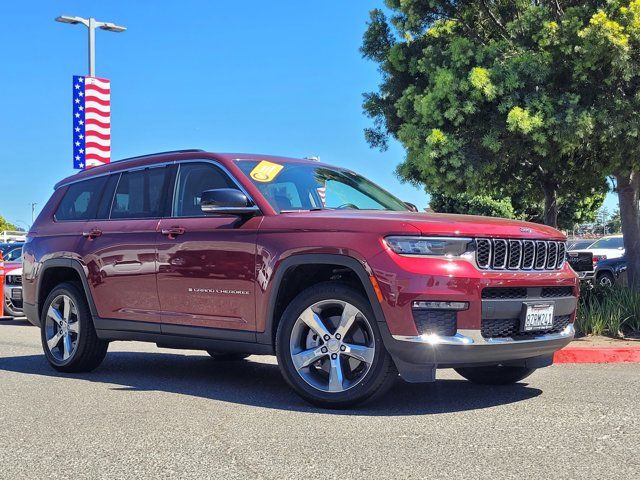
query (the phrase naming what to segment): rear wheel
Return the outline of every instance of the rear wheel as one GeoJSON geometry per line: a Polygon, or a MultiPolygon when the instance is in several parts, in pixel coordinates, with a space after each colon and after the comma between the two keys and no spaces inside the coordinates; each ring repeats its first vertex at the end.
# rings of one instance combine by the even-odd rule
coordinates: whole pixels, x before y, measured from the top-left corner
{"type": "Polygon", "coordinates": [[[370,304],[359,292],[344,284],[324,283],[306,289],[295,298],[284,312],[276,335],[276,354],[284,378],[297,393],[309,402],[319,406],[331,408],[345,408],[382,394],[398,375],[392,360],[385,348],[370,304]]]}
{"type": "Polygon", "coordinates": [[[458,368],[454,370],[466,379],[474,383],[489,385],[501,385],[512,384],[524,379],[533,373],[536,369],[523,367],[495,365],[496,366],[472,367],[458,368]]]}
{"type": "Polygon", "coordinates": [[[207,352],[214,360],[219,361],[239,361],[245,359],[251,355],[249,354],[238,353],[224,352],[218,352],[207,350],[207,352]]]}
{"type": "Polygon", "coordinates": [[[64,372],[83,372],[90,371],[99,366],[106,354],[108,347],[108,343],[98,338],[94,328],[91,314],[84,294],[78,286],[72,283],[63,283],[54,288],[47,298],[43,306],[41,317],[41,339],[45,356],[54,369],[64,372]]]}

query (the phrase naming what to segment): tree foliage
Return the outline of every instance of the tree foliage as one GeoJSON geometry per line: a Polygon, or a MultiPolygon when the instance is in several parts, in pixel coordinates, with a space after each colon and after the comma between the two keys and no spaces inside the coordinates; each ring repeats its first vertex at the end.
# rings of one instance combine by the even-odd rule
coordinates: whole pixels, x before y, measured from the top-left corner
{"type": "Polygon", "coordinates": [[[0,216],[0,232],[7,230],[8,231],[17,231],[18,229],[19,228],[15,225],[9,222],[1,215],[0,216]]]}
{"type": "Polygon", "coordinates": [[[485,195],[476,196],[463,193],[459,193],[451,196],[439,193],[431,194],[430,201],[430,208],[434,211],[440,213],[450,213],[476,215],[506,218],[515,218],[514,210],[509,199],[501,199],[497,200],[485,195]]]}
{"type": "Polygon", "coordinates": [[[593,120],[580,105],[579,87],[573,78],[574,68],[567,58],[579,37],[580,26],[588,25],[597,2],[535,1],[484,1],[386,0],[392,15],[389,20],[381,10],[373,10],[361,51],[365,56],[379,63],[383,78],[378,92],[365,94],[364,108],[375,124],[364,133],[371,145],[384,148],[389,134],[405,145],[407,157],[397,170],[401,178],[426,186],[428,191],[455,193],[463,191],[537,204],[544,200],[544,222],[555,226],[562,207],[558,200],[571,198],[575,192],[602,194],[608,188],[598,166],[598,150],[584,147],[593,131],[593,120]],[[573,39],[561,33],[566,30],[572,31],[573,39]]]}

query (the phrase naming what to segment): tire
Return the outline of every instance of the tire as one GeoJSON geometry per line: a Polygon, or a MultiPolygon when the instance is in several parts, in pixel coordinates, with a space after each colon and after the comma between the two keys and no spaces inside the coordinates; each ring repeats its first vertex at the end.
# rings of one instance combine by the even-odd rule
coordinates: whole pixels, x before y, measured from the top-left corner
{"type": "Polygon", "coordinates": [[[505,385],[515,383],[531,375],[537,369],[523,367],[494,365],[496,366],[473,367],[457,368],[454,370],[466,379],[476,384],[491,385],[505,385]]]}
{"type": "Polygon", "coordinates": [[[86,372],[91,371],[98,367],[105,357],[108,347],[108,342],[99,339],[94,328],[93,321],[84,293],[78,285],[73,283],[62,283],[54,288],[48,296],[44,303],[41,315],[41,339],[43,350],[48,361],[53,368],[62,372],[86,372]],[[70,301],[69,307],[65,307],[65,297],[70,301]],[[56,311],[49,316],[50,306],[56,311]],[[54,337],[58,338],[57,344],[54,337]],[[54,344],[50,348],[49,343],[54,344]]]}
{"type": "Polygon", "coordinates": [[[325,282],[308,288],[297,295],[283,313],[276,334],[276,355],[283,377],[296,393],[312,404],[326,408],[347,408],[382,395],[390,388],[398,374],[390,355],[385,348],[371,305],[358,291],[344,284],[333,282],[325,282]]]}
{"type": "Polygon", "coordinates": [[[597,286],[605,288],[611,288],[615,286],[615,280],[613,275],[609,272],[604,271],[598,274],[596,281],[597,286]]]}
{"type": "Polygon", "coordinates": [[[218,361],[240,361],[250,356],[250,354],[237,353],[227,352],[218,352],[207,350],[207,353],[211,356],[213,360],[218,361]]]}

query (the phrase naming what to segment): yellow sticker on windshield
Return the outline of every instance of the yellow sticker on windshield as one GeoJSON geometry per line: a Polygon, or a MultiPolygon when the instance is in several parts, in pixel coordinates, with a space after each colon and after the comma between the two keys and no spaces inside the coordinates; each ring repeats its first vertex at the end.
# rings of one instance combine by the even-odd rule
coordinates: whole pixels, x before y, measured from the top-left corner
{"type": "Polygon", "coordinates": [[[284,167],[278,164],[263,160],[253,168],[253,169],[250,173],[251,178],[259,182],[264,182],[264,183],[273,181],[278,174],[284,167]]]}

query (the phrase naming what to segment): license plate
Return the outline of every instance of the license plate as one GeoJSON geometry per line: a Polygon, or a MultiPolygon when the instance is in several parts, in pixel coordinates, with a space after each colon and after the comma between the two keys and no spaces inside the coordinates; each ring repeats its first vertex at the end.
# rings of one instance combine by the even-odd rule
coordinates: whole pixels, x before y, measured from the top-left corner
{"type": "Polygon", "coordinates": [[[523,331],[527,332],[541,330],[547,330],[553,328],[554,310],[554,304],[527,304],[523,324],[523,331]]]}
{"type": "Polygon", "coordinates": [[[22,298],[22,290],[20,289],[12,289],[11,294],[11,298],[17,300],[21,300],[22,298]]]}

